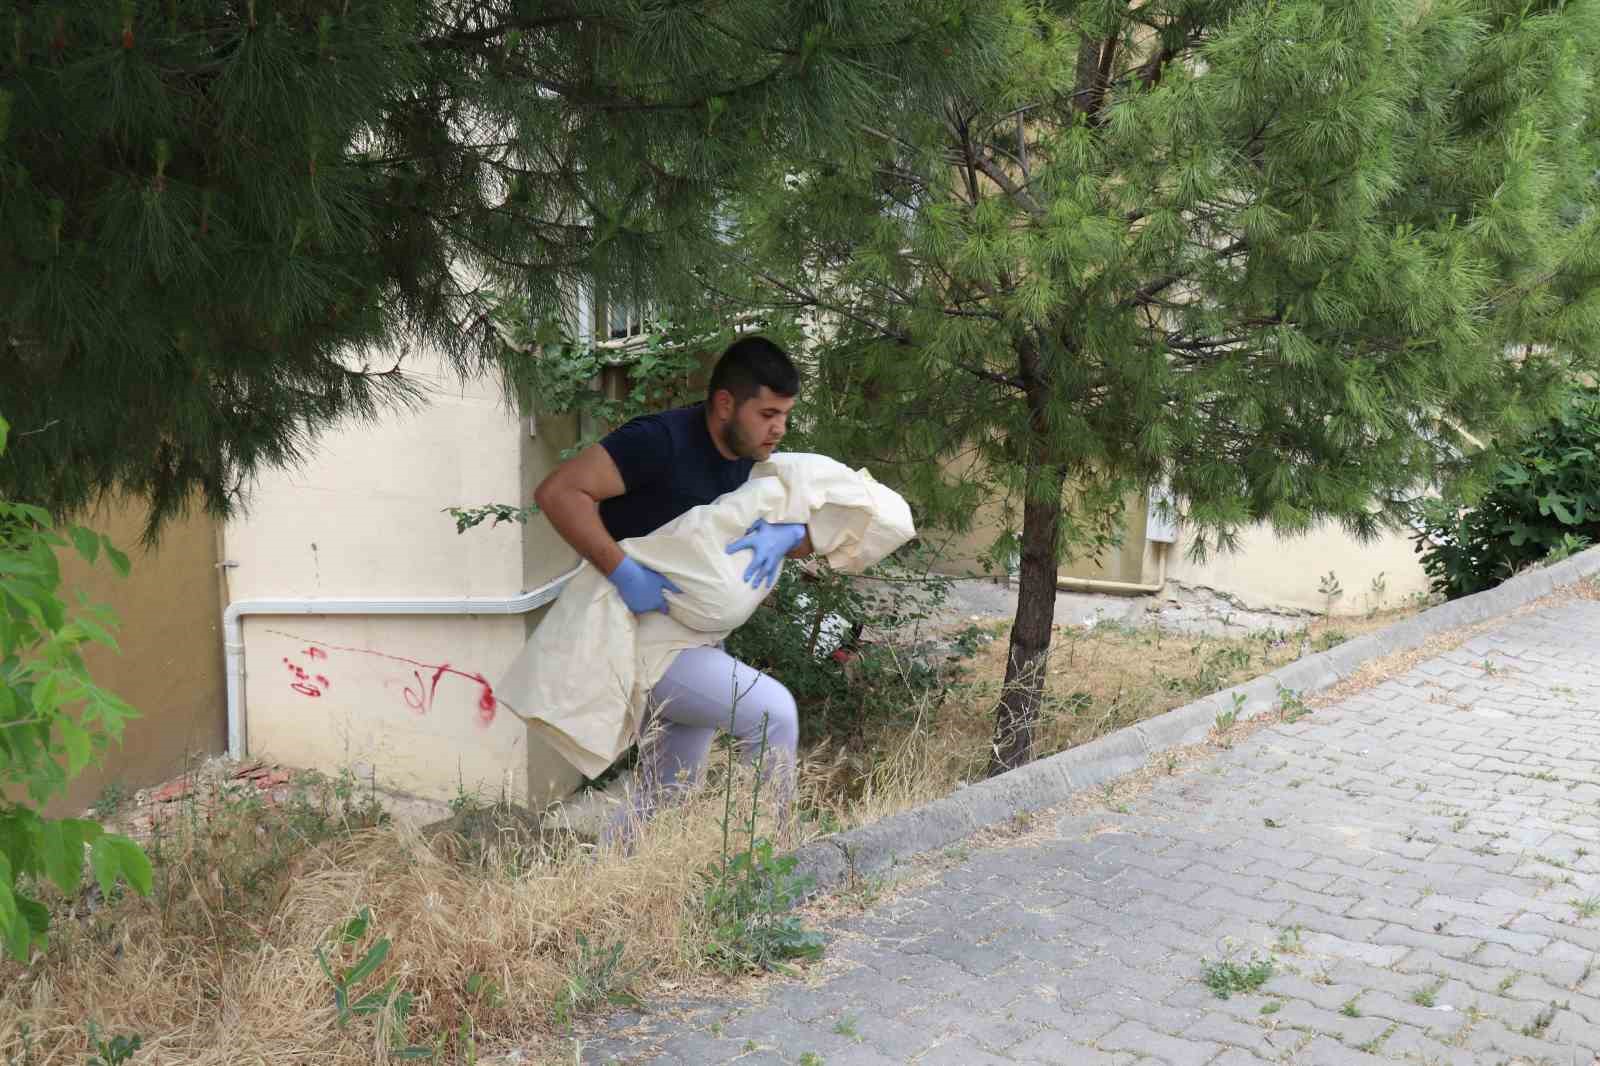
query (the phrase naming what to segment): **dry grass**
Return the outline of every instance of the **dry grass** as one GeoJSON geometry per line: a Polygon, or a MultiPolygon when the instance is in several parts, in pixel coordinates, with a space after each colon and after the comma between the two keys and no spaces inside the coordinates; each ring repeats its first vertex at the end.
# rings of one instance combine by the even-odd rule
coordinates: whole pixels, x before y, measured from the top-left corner
{"type": "MultiPolygon", "coordinates": [[[[84,900],[58,902],[51,950],[26,968],[0,963],[0,1060],[33,1066],[83,1062],[90,1047],[84,1025],[92,1019],[103,1034],[140,1034],[145,1041],[136,1063],[356,1064],[388,1061],[399,1043],[438,1046],[437,1062],[468,1064],[516,1046],[547,1064],[574,1062],[571,1034],[559,1020],[558,1001],[573,980],[620,943],[613,987],[648,997],[706,986],[701,907],[704,868],[721,853],[721,794],[715,774],[705,794],[651,823],[635,855],[601,854],[511,835],[476,851],[447,836],[426,840],[414,829],[377,824],[348,788],[279,812],[222,797],[209,805],[198,802],[157,842],[159,890],[151,900],[114,899],[89,913],[84,900]],[[340,1026],[316,949],[332,952],[335,969],[353,965],[378,936],[392,941],[387,961],[357,994],[396,978],[395,990],[415,997],[402,1033],[365,1015],[340,1026]],[[372,930],[356,944],[335,944],[335,931],[363,908],[371,909],[372,930]]],[[[867,723],[850,742],[812,750],[803,762],[800,839],[872,821],[948,793],[985,770],[993,705],[999,694],[1006,651],[1002,627],[939,685],[918,687],[904,670],[904,692],[876,692],[877,705],[905,708],[867,723]]],[[[1300,634],[1264,634],[1242,639],[1196,638],[1106,625],[1058,632],[1038,742],[1040,755],[1077,744],[1291,661],[1301,650],[1300,634]]],[[[1312,624],[1305,639],[1314,647],[1333,628],[1350,637],[1393,618],[1312,624]]]]}
{"type": "Polygon", "coordinates": [[[558,997],[615,944],[623,945],[614,987],[649,992],[690,987],[702,970],[697,926],[702,870],[720,851],[721,802],[710,790],[695,802],[656,819],[633,856],[587,854],[508,838],[462,862],[460,841],[445,835],[428,842],[415,827],[334,825],[328,840],[300,849],[280,848],[278,870],[259,869],[268,849],[257,831],[284,832],[284,821],[275,813],[225,806],[184,821],[164,844],[155,896],[115,901],[88,914],[59,900],[50,950],[26,969],[0,963],[0,1061],[37,1066],[83,1062],[90,1049],[85,1024],[92,1020],[102,1034],[141,1034],[145,1043],[135,1063],[361,1064],[390,1061],[399,1043],[441,1046],[436,1062],[467,1064],[514,1045],[532,1053],[535,1063],[573,1061],[557,1012],[558,997]],[[415,996],[403,1034],[367,1015],[337,1025],[331,985],[315,957],[320,945],[338,970],[353,965],[379,936],[393,942],[386,963],[358,990],[363,993],[397,977],[396,991],[415,996]],[[335,932],[363,908],[371,909],[372,929],[358,944],[338,944],[335,932]]]}
{"type": "MultiPolygon", "coordinates": [[[[1200,636],[1103,623],[1090,628],[1057,626],[1035,740],[1035,757],[1066,750],[1276,669],[1302,656],[1391,624],[1415,612],[1393,611],[1361,618],[1315,619],[1301,629],[1262,631],[1243,636],[1200,636]]],[[[846,747],[815,750],[806,767],[812,808],[828,809],[840,826],[861,825],[942,796],[986,774],[993,726],[993,710],[1003,690],[1008,646],[1006,625],[967,632],[977,651],[954,669],[957,676],[933,691],[917,691],[905,670],[904,714],[872,721],[846,747]]]]}

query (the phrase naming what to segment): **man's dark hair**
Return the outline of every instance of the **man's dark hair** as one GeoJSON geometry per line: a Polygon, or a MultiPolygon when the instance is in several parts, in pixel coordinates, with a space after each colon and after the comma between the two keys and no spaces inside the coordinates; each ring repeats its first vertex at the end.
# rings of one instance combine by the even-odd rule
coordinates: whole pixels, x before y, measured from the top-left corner
{"type": "Polygon", "coordinates": [[[785,398],[799,394],[800,380],[798,369],[781,347],[763,336],[751,335],[735,341],[721,356],[711,373],[707,389],[708,403],[718,390],[727,390],[733,395],[737,405],[757,396],[762,386],[785,398]]]}

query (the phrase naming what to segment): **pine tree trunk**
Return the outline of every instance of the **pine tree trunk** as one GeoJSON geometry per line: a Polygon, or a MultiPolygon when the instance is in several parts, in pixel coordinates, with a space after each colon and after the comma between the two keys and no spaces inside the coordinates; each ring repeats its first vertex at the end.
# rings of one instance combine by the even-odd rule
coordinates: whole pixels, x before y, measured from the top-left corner
{"type": "Polygon", "coordinates": [[[1030,411],[1031,440],[1028,447],[1027,496],[1024,503],[1017,608],[1013,623],[1003,692],[996,708],[989,777],[1020,766],[1032,759],[1033,741],[1046,674],[1055,609],[1061,500],[1066,477],[1065,468],[1049,463],[1048,389],[1044,386],[1048,368],[1034,344],[1019,344],[1019,369],[1030,411]]]}
{"type": "Polygon", "coordinates": [[[1032,758],[1033,737],[1046,674],[1056,601],[1057,537],[1061,517],[1059,493],[1064,477],[1041,472],[1040,477],[1052,478],[1057,491],[1048,502],[1030,499],[1024,504],[1018,603],[1012,629],[1003,692],[996,710],[990,776],[1024,765],[1032,758]]]}

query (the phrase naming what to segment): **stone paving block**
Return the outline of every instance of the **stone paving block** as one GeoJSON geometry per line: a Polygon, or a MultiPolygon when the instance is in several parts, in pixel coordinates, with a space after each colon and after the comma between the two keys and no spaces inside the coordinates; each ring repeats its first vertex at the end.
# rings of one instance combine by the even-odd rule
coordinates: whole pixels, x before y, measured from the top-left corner
{"type": "MultiPolygon", "coordinates": [[[[1537,956],[1550,942],[1548,937],[1540,934],[1521,932],[1464,919],[1453,919],[1445,923],[1441,932],[1447,935],[1474,938],[1492,945],[1504,946],[1519,954],[1537,956]]],[[[1508,916],[1507,921],[1513,920],[1508,916]]]]}
{"type": "Polygon", "coordinates": [[[1590,1029],[1571,1025],[1570,1020],[1559,1018],[1536,1037],[1512,1030],[1493,1019],[1487,1020],[1474,1027],[1468,1034],[1464,1046],[1484,1058],[1486,1052],[1506,1056],[1519,1056],[1530,1062],[1569,1063],[1574,1049],[1593,1054],[1600,1038],[1590,1029]]]}
{"type": "Polygon", "coordinates": [[[957,1033],[982,1047],[998,1053],[1028,1037],[1037,1027],[1026,1021],[1007,1017],[1003,1010],[987,1011],[965,1006],[950,1005],[937,1011],[942,1033],[957,1033]]]}
{"type": "Polygon", "coordinates": [[[1381,968],[1350,960],[1340,960],[1329,967],[1327,971],[1335,986],[1360,988],[1364,994],[1382,993],[1409,1002],[1419,990],[1433,988],[1441,983],[1439,979],[1421,979],[1390,968],[1381,968]]]}
{"type": "Polygon", "coordinates": [[[1180,1034],[1187,1039],[1218,1044],[1224,1047],[1243,1049],[1263,1058],[1273,1058],[1283,1049],[1274,1043],[1269,1032],[1258,1024],[1247,1023],[1223,1013],[1214,1011],[1205,1015],[1180,1034]]]}
{"type": "Polygon", "coordinates": [[[1181,1038],[1157,1032],[1137,1022],[1129,1021],[1099,1039],[1098,1044],[1103,1049],[1113,1051],[1126,1051],[1137,1055],[1151,1057],[1168,1066],[1204,1066],[1221,1051],[1221,1046],[1210,1041],[1181,1038]]]}
{"type": "Polygon", "coordinates": [[[1384,1059],[1356,1048],[1348,1047],[1326,1037],[1317,1037],[1296,1052],[1290,1060],[1296,1066],[1378,1066],[1384,1059]]]}
{"type": "Polygon", "coordinates": [[[1259,1057],[1246,1051],[1235,1048],[1227,1048],[1209,1066],[1261,1066],[1271,1061],[1259,1057]]]}
{"type": "Polygon", "coordinates": [[[1299,973],[1285,971],[1273,976],[1262,988],[1263,993],[1280,998],[1304,1001],[1324,1010],[1333,1011],[1364,991],[1361,986],[1314,981],[1299,973]]]}
{"type": "Polygon", "coordinates": [[[1356,960],[1374,967],[1383,967],[1392,965],[1407,954],[1408,949],[1403,947],[1352,941],[1325,933],[1311,933],[1300,938],[1303,950],[1314,956],[1328,956],[1336,958],[1356,960]]]}
{"type": "Polygon", "coordinates": [[[1009,1051],[1008,1057],[1015,1062],[1033,1064],[1040,1066],[1129,1066],[1138,1061],[1132,1054],[1107,1052],[1065,1039],[1058,1033],[1048,1031],[1037,1034],[1009,1051]]]}
{"type": "MultiPolygon", "coordinates": [[[[869,1046],[857,1045],[828,1055],[823,1061],[825,1066],[894,1066],[906,1060],[887,1056],[869,1046]]],[[[702,1059],[701,1062],[718,1061],[713,1059],[702,1059]]],[[[742,1066],[744,1060],[739,1060],[742,1066]]]]}
{"type": "Polygon", "coordinates": [[[1440,933],[1423,932],[1410,927],[1397,924],[1388,924],[1374,934],[1373,944],[1390,945],[1411,949],[1425,949],[1448,958],[1465,959],[1478,950],[1481,942],[1467,937],[1448,936],[1440,933]]]}
{"type": "Polygon", "coordinates": [[[1015,1060],[994,1054],[963,1038],[957,1038],[940,1044],[924,1053],[915,1060],[918,1066],[1006,1066],[1015,1060]]]}
{"type": "Polygon", "coordinates": [[[1086,1044],[1093,1042],[1125,1021],[1122,1015],[1109,1011],[1089,1012],[1077,1004],[1064,1004],[1059,999],[1041,997],[1034,994],[1026,994],[1004,1005],[1003,1009],[1009,1019],[1048,1028],[1066,1040],[1086,1044]]]}
{"type": "Polygon", "coordinates": [[[1281,1027],[1299,1029],[1315,1035],[1331,1036],[1352,1046],[1366,1043],[1379,1038],[1388,1026],[1385,1020],[1363,1016],[1352,1017],[1336,1011],[1325,1010],[1301,1001],[1290,1000],[1272,1018],[1281,1027]]]}
{"type": "Polygon", "coordinates": [[[1577,982],[1584,971],[1586,963],[1544,955],[1533,955],[1518,951],[1497,943],[1489,943],[1473,957],[1473,961],[1485,965],[1522,973],[1537,974],[1558,985],[1571,985],[1577,982]]]}
{"type": "Polygon", "coordinates": [[[1359,1008],[1365,1016],[1406,1024],[1436,1039],[1447,1040],[1460,1032],[1469,1023],[1466,1012],[1456,1010],[1447,1005],[1442,1009],[1437,1005],[1429,1007],[1395,997],[1386,992],[1368,992],[1359,999],[1359,1008]]]}
{"type": "Polygon", "coordinates": [[[853,1028],[860,1042],[898,1061],[902,1061],[932,1046],[938,1038],[937,1013],[930,1011],[907,1016],[873,1013],[865,1015],[857,1020],[853,1028]]]}
{"type": "Polygon", "coordinates": [[[1478,1060],[1472,1052],[1460,1047],[1444,1044],[1428,1036],[1421,1030],[1403,1024],[1385,1039],[1381,1047],[1381,1055],[1387,1059],[1430,1064],[1430,1066],[1478,1066],[1478,1060]]]}

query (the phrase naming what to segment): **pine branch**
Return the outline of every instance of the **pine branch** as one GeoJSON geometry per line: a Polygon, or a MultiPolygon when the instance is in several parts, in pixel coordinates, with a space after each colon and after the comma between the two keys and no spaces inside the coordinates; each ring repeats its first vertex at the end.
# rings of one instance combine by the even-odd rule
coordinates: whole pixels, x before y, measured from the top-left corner
{"type": "Polygon", "coordinates": [[[1046,220],[1047,213],[1043,207],[1026,188],[1016,182],[990,159],[983,156],[974,156],[971,161],[976,168],[998,186],[1014,202],[1024,209],[1035,221],[1042,222],[1046,220]]]}
{"type": "Polygon", "coordinates": [[[418,47],[428,51],[453,51],[468,50],[503,37],[512,32],[528,32],[581,22],[591,25],[616,24],[600,13],[573,12],[537,16],[511,17],[477,30],[462,30],[419,40],[418,47]]]}

